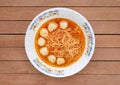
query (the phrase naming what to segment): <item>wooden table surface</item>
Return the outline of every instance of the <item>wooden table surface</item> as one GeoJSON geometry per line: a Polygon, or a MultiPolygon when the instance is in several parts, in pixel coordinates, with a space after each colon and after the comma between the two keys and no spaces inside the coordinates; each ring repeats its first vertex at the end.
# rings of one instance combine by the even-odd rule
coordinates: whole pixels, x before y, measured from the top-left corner
{"type": "Polygon", "coordinates": [[[58,0],[6,0],[0,0],[0,85],[120,85],[120,0],[58,0]],[[65,78],[52,78],[45,75],[37,71],[31,64],[28,60],[28,59],[25,52],[24,46],[24,42],[25,32],[27,29],[27,27],[31,21],[36,15],[44,10],[49,8],[53,8],[54,7],[65,7],[73,9],[79,12],[87,18],[91,24],[95,33],[96,41],[96,48],[93,56],[92,59],[88,65],[80,72],[73,76],[65,78]]]}

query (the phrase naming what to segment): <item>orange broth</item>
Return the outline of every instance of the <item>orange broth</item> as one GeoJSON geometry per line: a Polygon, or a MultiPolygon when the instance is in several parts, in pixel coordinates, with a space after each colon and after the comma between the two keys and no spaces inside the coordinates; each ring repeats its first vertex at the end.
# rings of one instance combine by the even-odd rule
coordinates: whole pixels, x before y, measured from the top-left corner
{"type": "MultiPolygon", "coordinates": [[[[76,23],[71,20],[64,18],[55,18],[47,21],[40,27],[35,36],[34,45],[35,45],[35,49],[37,53],[40,58],[41,59],[47,64],[54,67],[65,67],[70,65],[74,63],[78,60],[79,60],[79,59],[82,55],[84,51],[85,45],[85,37],[81,29],[76,23]],[[41,37],[40,32],[42,28],[46,28],[48,30],[48,26],[49,22],[56,22],[58,24],[58,28],[55,30],[62,29],[60,28],[59,27],[59,22],[62,20],[64,20],[68,22],[68,27],[65,29],[64,30],[68,30],[68,32],[70,33],[73,38],[74,36],[74,38],[79,40],[79,44],[78,44],[75,46],[73,47],[77,47],[81,49],[77,50],[79,51],[78,54],[77,54],[73,57],[72,58],[71,60],[70,60],[66,58],[65,60],[66,62],[62,65],[57,65],[57,63],[52,63],[48,61],[47,56],[51,54],[51,51],[54,49],[50,48],[47,50],[49,50],[49,54],[46,56],[42,56],[40,53],[40,48],[43,48],[39,46],[38,43],[38,39],[41,37]],[[68,28],[72,28],[70,29],[69,30],[68,29],[68,28]]],[[[46,42],[45,46],[47,46],[48,40],[47,42],[47,38],[46,40],[45,38],[46,42]]],[[[49,34],[52,33],[48,31],[49,34]]],[[[68,56],[67,53],[66,56],[68,56]]],[[[55,34],[54,36],[56,36],[55,34]]]]}

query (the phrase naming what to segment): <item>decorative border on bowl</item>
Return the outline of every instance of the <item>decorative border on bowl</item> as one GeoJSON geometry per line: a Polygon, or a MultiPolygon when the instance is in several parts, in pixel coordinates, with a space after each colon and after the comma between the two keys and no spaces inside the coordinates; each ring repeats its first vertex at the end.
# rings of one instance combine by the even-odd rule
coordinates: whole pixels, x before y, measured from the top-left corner
{"type": "Polygon", "coordinates": [[[55,9],[56,10],[53,10],[46,12],[41,15],[35,20],[34,21],[31,26],[30,29],[30,30],[34,29],[32,30],[35,31],[35,29],[41,21],[45,20],[47,18],[54,16],[59,15],[59,10],[55,9]]]}
{"type": "Polygon", "coordinates": [[[59,70],[51,69],[51,68],[47,66],[38,59],[40,58],[35,58],[33,61],[36,65],[38,67],[43,71],[50,74],[57,75],[64,75],[63,71],[64,73],[64,70],[59,70]]]}
{"type": "Polygon", "coordinates": [[[93,48],[93,36],[90,28],[86,22],[85,21],[83,25],[82,25],[86,33],[87,39],[87,46],[85,54],[86,55],[89,57],[93,48]]]}

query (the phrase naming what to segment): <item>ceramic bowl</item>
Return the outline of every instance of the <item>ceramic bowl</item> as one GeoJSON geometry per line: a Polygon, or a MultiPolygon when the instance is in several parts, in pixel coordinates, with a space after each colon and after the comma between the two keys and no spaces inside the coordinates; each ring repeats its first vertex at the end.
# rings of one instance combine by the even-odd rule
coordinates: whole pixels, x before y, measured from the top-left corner
{"type": "Polygon", "coordinates": [[[26,30],[25,41],[25,47],[26,53],[28,58],[32,64],[36,69],[44,74],[45,74],[52,77],[65,77],[73,75],[77,73],[83,69],[89,62],[92,57],[94,51],[95,45],[95,39],[93,30],[91,26],[88,21],[87,21],[85,17],[84,17],[79,13],[71,9],[65,8],[53,8],[46,10],[36,16],[32,21],[28,27],[27,32],[26,30]],[[37,54],[36,49],[35,51],[34,41],[36,33],[41,25],[45,22],[51,19],[53,19],[54,18],[66,18],[71,20],[78,24],[81,28],[82,32],[83,31],[85,38],[85,48],[83,53],[80,59],[71,65],[67,67],[62,68],[58,68],[50,66],[40,59],[38,55],[37,54]]]}

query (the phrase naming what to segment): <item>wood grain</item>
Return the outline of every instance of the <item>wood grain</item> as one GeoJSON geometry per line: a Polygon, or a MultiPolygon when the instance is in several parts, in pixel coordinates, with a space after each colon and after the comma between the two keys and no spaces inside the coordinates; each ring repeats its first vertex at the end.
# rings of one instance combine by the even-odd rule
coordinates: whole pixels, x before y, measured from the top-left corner
{"type": "Polygon", "coordinates": [[[114,47],[110,48],[104,48],[106,47],[102,48],[95,48],[95,49],[92,60],[120,60],[120,56],[119,58],[120,54],[120,48],[112,48],[114,47]]]}
{"type": "Polygon", "coordinates": [[[31,21],[0,21],[0,26],[1,26],[0,30],[0,34],[23,34],[24,33],[25,35],[25,31],[26,31],[28,26],[30,22],[31,21]]]}
{"type": "Polygon", "coordinates": [[[0,35],[0,47],[24,47],[24,35],[0,35]]]}
{"type": "Polygon", "coordinates": [[[76,75],[71,77],[58,79],[54,78],[55,79],[52,78],[47,81],[47,85],[62,85],[60,84],[65,85],[69,85],[67,84],[76,85],[80,85],[78,84],[87,85],[94,85],[92,84],[98,85],[102,85],[100,84],[107,85],[115,85],[113,84],[118,85],[119,85],[120,77],[119,79],[120,76],[118,75],[76,75]]]}
{"type": "Polygon", "coordinates": [[[76,75],[66,78],[56,78],[46,77],[45,75],[37,74],[0,74],[0,76],[3,76],[1,77],[0,78],[0,82],[4,85],[62,85],[60,84],[65,85],[80,85],[78,84],[87,85],[93,85],[93,82],[96,85],[102,85],[100,84],[107,85],[119,85],[120,77],[120,75],[76,75]]]}
{"type": "MultiPolygon", "coordinates": [[[[25,36],[23,35],[0,35],[0,47],[24,47],[24,40],[25,36]]],[[[97,35],[95,36],[96,38],[96,47],[120,47],[120,35],[97,35]],[[112,39],[112,43],[111,41],[112,39]]]]}
{"type": "Polygon", "coordinates": [[[0,0],[0,85],[120,85],[120,10],[120,0],[67,0],[11,0],[0,0]],[[96,43],[96,47],[92,59],[86,67],[80,72],[79,72],[75,75],[65,78],[55,78],[49,77],[41,73],[35,69],[29,61],[25,52],[24,43],[25,33],[29,24],[34,17],[38,14],[45,10],[54,7],[65,7],[70,8],[77,11],[87,18],[92,26],[95,33],[96,43]]]}
{"type": "Polygon", "coordinates": [[[61,0],[56,0],[58,1],[54,0],[11,0],[13,1],[9,0],[0,0],[0,6],[120,6],[120,1],[118,0],[113,1],[111,0],[106,0],[100,1],[102,0],[65,0],[67,1],[61,0]]]}
{"type": "Polygon", "coordinates": [[[0,76],[0,83],[4,85],[46,85],[46,76],[45,76],[41,74],[36,75],[28,74],[0,74],[1,78],[0,76]]]}
{"type": "MultiPolygon", "coordinates": [[[[22,60],[20,61],[24,60],[22,61],[27,60],[28,60],[27,55],[26,57],[25,49],[23,48],[0,48],[0,60],[6,61],[10,61],[13,60],[11,61],[18,60],[22,60]]],[[[95,51],[93,55],[92,60],[107,60],[105,61],[110,60],[120,60],[120,56],[119,58],[120,54],[120,48],[107,48],[103,47],[105,48],[98,48],[100,47],[96,48],[95,47],[95,51]]]]}
{"type": "Polygon", "coordinates": [[[6,61],[11,60],[13,61],[14,60],[28,60],[28,59],[25,52],[25,48],[0,48],[0,60],[8,60],[6,61]]]}
{"type": "Polygon", "coordinates": [[[96,47],[120,47],[120,35],[96,35],[96,47]]]}
{"type": "MultiPolygon", "coordinates": [[[[96,75],[95,74],[99,75],[97,74],[103,74],[101,75],[106,74],[120,74],[120,65],[119,67],[120,63],[120,62],[106,62],[102,61],[98,62],[96,61],[92,61],[86,66],[88,67],[86,67],[80,72],[77,74],[88,74],[86,75],[90,74],[94,75],[92,74],[96,75]]],[[[2,73],[6,74],[5,73],[9,74],[12,73],[23,73],[21,74],[25,73],[23,74],[28,73],[41,73],[35,69],[29,61],[0,61],[0,74],[2,73]]]]}
{"type": "MultiPolygon", "coordinates": [[[[120,34],[120,21],[90,21],[91,24],[96,35],[97,34],[120,34]]],[[[0,26],[1,26],[0,30],[0,34],[25,34],[25,33],[30,22],[31,21],[0,21],[0,26]]]]}
{"type": "Polygon", "coordinates": [[[95,33],[96,34],[120,34],[120,21],[90,21],[90,23],[92,26],[95,33]]]}
{"type": "MultiPolygon", "coordinates": [[[[120,11],[117,10],[120,10],[120,8],[118,7],[109,7],[111,8],[107,7],[67,7],[70,8],[79,12],[83,15],[89,20],[120,20],[120,11]]],[[[0,12],[1,10],[0,15],[0,20],[31,20],[38,14],[46,9],[51,8],[52,7],[0,7],[0,12]]]]}

